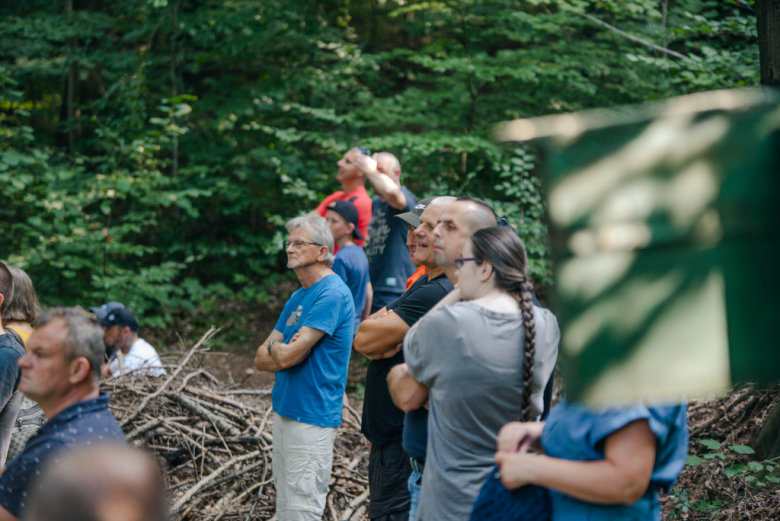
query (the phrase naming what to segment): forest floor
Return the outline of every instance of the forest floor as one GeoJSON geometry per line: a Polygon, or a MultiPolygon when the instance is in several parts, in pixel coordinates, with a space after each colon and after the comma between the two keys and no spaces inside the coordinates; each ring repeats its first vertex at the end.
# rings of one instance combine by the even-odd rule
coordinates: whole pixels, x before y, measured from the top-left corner
{"type": "MultiPolygon", "coordinates": [[[[716,519],[738,521],[764,519],[780,519],[780,492],[772,477],[763,477],[775,462],[756,462],[750,454],[749,446],[780,397],[780,387],[760,390],[752,387],[740,387],[725,395],[689,401],[690,446],[688,455],[697,456],[686,467],[670,494],[662,497],[665,519],[711,520],[716,519]]],[[[270,333],[282,307],[277,303],[244,315],[247,326],[241,345],[218,345],[210,351],[198,353],[193,360],[194,366],[205,370],[227,390],[270,390],[273,385],[273,375],[255,371],[253,361],[255,350],[270,333]]],[[[347,390],[351,407],[360,415],[362,409],[363,385],[367,363],[363,356],[353,350],[348,375],[347,390]]],[[[350,456],[343,451],[354,451],[353,457],[361,463],[355,471],[362,470],[367,462],[362,436],[352,427],[348,436],[362,438],[349,441],[333,459],[340,461],[350,456]]],[[[148,332],[145,337],[155,345],[175,345],[180,342],[166,330],[148,332]]],[[[556,402],[564,393],[559,386],[555,394],[556,402]]],[[[354,519],[363,518],[363,510],[355,512],[354,519]]],[[[166,361],[165,349],[161,349],[161,357],[166,361]]],[[[173,352],[182,352],[179,345],[173,352]]],[[[194,331],[183,329],[191,335],[194,331]]]]}

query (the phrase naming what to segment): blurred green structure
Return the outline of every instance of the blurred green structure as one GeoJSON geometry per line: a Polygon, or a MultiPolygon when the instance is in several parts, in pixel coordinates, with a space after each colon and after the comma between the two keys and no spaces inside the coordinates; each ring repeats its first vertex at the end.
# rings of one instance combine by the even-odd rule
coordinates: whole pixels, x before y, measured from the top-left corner
{"type": "Polygon", "coordinates": [[[676,98],[660,104],[511,121],[495,127],[498,141],[530,141],[542,147],[555,276],[555,309],[562,328],[561,363],[569,397],[597,404],[632,402],[638,400],[670,400],[722,391],[739,382],[774,382],[780,379],[780,353],[777,328],[780,323],[780,104],[776,93],[757,91],[715,91],[676,98]]]}

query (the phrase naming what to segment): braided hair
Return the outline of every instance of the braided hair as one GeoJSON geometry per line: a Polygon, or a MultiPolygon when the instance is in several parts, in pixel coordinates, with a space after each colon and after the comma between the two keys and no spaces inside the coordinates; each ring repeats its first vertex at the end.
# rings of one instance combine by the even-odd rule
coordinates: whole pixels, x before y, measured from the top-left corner
{"type": "Polygon", "coordinates": [[[518,300],[522,315],[524,330],[524,344],[522,381],[523,385],[521,421],[533,421],[531,396],[533,392],[534,378],[534,365],[536,346],[535,339],[536,335],[532,293],[533,285],[527,273],[527,258],[524,244],[518,235],[511,230],[497,227],[480,229],[471,236],[473,256],[481,261],[487,261],[492,265],[497,287],[513,296],[518,300]]]}

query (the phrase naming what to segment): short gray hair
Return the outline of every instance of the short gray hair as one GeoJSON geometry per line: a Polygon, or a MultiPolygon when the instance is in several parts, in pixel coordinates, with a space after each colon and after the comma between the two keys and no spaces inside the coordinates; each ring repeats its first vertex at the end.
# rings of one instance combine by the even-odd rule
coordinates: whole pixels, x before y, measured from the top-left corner
{"type": "Polygon", "coordinates": [[[324,264],[329,268],[333,266],[335,258],[333,254],[335,242],[331,231],[327,224],[327,221],[322,217],[316,214],[309,213],[305,215],[294,218],[287,222],[285,226],[288,232],[291,233],[296,229],[301,228],[308,228],[311,230],[310,237],[310,241],[323,245],[328,247],[328,253],[325,259],[324,264]]]}
{"type": "Polygon", "coordinates": [[[455,203],[457,200],[457,198],[453,196],[439,196],[432,200],[429,204],[429,206],[446,206],[455,203]]]}
{"type": "Polygon", "coordinates": [[[79,306],[74,307],[55,307],[44,312],[36,322],[36,329],[41,328],[56,319],[61,319],[65,322],[68,332],[63,342],[63,352],[66,360],[72,360],[84,356],[89,362],[94,384],[97,386],[100,378],[102,361],[105,357],[105,349],[104,332],[96,317],[88,313],[79,306]]]}

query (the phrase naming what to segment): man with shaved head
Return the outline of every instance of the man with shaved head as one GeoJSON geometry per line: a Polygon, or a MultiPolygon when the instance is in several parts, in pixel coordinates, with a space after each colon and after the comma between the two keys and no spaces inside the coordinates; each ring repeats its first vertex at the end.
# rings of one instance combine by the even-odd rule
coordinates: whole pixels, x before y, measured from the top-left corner
{"type": "Polygon", "coordinates": [[[24,521],[158,521],[166,521],[168,507],[163,480],[160,471],[149,456],[124,444],[99,444],[66,453],[44,465],[40,476],[31,486],[29,506],[23,517],[24,521]]]}
{"type": "Polygon", "coordinates": [[[416,197],[400,182],[401,168],[398,159],[390,152],[379,152],[370,157],[364,154],[358,156],[355,163],[371,184],[377,194],[372,201],[372,217],[368,232],[368,242],[364,249],[369,262],[369,272],[373,293],[373,298],[370,313],[372,314],[399,298],[406,289],[406,281],[414,272],[416,267],[410,260],[406,244],[407,230],[406,224],[394,216],[413,210],[417,202],[416,197]]]}
{"type": "Polygon", "coordinates": [[[434,246],[434,253],[437,267],[441,268],[453,284],[457,283],[455,259],[459,258],[466,239],[477,231],[481,229],[497,226],[498,222],[494,211],[488,204],[479,199],[468,196],[460,196],[455,203],[446,207],[440,216],[433,232],[435,237],[434,246]]]}

